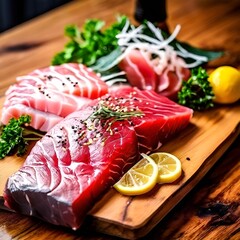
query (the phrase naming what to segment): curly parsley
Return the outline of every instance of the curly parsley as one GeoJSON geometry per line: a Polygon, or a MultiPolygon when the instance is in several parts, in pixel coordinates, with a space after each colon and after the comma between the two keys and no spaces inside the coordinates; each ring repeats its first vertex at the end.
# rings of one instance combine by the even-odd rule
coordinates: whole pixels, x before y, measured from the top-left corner
{"type": "Polygon", "coordinates": [[[12,155],[16,150],[18,156],[20,156],[24,155],[27,149],[28,141],[33,140],[37,140],[39,139],[44,135],[36,131],[28,129],[27,126],[31,121],[31,117],[27,115],[23,115],[16,119],[12,118],[7,125],[1,125],[0,130],[0,159],[2,159],[8,155],[12,155]]]}
{"type": "Polygon", "coordinates": [[[198,67],[200,68],[196,68],[192,69],[191,73],[191,77],[187,81],[183,81],[183,84],[181,89],[178,94],[178,100],[179,104],[184,105],[191,108],[195,110],[204,110],[210,108],[214,106],[213,100],[214,98],[214,94],[212,90],[212,88],[208,80],[208,75],[205,69],[198,67]]]}

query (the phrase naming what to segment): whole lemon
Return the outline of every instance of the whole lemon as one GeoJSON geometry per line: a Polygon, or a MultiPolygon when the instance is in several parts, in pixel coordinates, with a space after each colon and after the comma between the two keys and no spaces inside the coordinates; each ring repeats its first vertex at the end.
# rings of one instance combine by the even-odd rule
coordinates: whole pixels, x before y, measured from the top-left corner
{"type": "Polygon", "coordinates": [[[223,66],[216,68],[209,76],[209,81],[212,87],[213,92],[215,96],[214,101],[214,102],[224,104],[228,104],[233,103],[239,100],[240,98],[240,74],[239,70],[233,67],[229,66],[223,66]]]}

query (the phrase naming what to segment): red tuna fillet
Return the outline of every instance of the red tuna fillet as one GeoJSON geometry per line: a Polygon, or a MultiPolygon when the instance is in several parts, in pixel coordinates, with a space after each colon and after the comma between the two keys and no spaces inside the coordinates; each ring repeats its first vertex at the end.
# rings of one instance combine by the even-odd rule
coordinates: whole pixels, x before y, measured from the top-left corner
{"type": "Polygon", "coordinates": [[[51,66],[47,68],[36,70],[26,76],[18,77],[17,79],[17,83],[11,86],[6,93],[6,97],[3,108],[1,122],[6,125],[12,117],[17,118],[21,116],[18,114],[28,114],[32,117],[31,126],[35,129],[46,132],[57,123],[57,119],[61,120],[62,118],[79,109],[84,105],[108,92],[108,87],[105,82],[102,81],[101,78],[90,69],[81,64],[70,63],[57,66],[51,66]],[[41,124],[38,123],[38,119],[41,119],[41,124]]]}
{"type": "Polygon", "coordinates": [[[127,87],[118,90],[104,96],[99,100],[92,101],[89,106],[69,115],[49,131],[45,137],[38,141],[27,158],[22,168],[8,179],[4,194],[6,206],[24,214],[36,216],[54,224],[66,226],[76,229],[80,226],[86,214],[103,193],[119,179],[139,158],[141,151],[146,153],[160,147],[162,143],[172,135],[186,126],[192,115],[192,110],[177,104],[164,97],[159,95],[152,91],[143,91],[127,87]]]}
{"type": "Polygon", "coordinates": [[[131,117],[131,124],[133,125],[137,135],[140,148],[140,152],[149,153],[156,150],[168,139],[177,132],[186,127],[189,122],[191,118],[193,113],[192,109],[182,106],[172,101],[168,98],[158,94],[153,91],[143,91],[136,88],[127,87],[123,87],[119,90],[112,90],[111,95],[118,98],[124,97],[122,105],[128,106],[134,103],[143,113],[144,111],[144,116],[140,118],[138,117],[131,117]]]}
{"type": "Polygon", "coordinates": [[[116,182],[124,172],[128,170],[136,161],[138,155],[137,138],[134,130],[127,121],[122,122],[118,121],[109,126],[97,121],[92,124],[91,120],[84,121],[92,113],[93,108],[80,111],[70,115],[60,123],[54,127],[39,141],[36,144],[27,158],[23,166],[19,171],[9,178],[4,195],[5,199],[5,204],[11,208],[24,214],[38,217],[53,224],[66,226],[75,229],[79,228],[87,212],[103,192],[116,182]]]}

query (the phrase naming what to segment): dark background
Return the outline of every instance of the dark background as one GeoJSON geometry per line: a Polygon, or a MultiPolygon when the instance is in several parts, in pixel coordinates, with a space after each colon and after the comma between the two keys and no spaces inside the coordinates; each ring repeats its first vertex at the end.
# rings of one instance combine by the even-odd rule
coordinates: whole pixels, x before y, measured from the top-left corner
{"type": "Polygon", "coordinates": [[[17,25],[33,18],[39,15],[57,7],[71,1],[72,0],[0,0],[0,32],[3,32],[17,25]]]}

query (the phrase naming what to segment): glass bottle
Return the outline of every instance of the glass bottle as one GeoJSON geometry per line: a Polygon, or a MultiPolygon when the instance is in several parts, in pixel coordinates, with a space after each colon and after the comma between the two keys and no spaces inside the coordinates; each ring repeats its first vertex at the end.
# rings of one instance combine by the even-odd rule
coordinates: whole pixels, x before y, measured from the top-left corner
{"type": "Polygon", "coordinates": [[[135,5],[135,11],[134,16],[136,20],[140,23],[141,23],[145,20],[147,20],[153,23],[160,28],[165,31],[168,32],[168,27],[166,22],[167,18],[166,0],[136,0],[135,5]]]}

